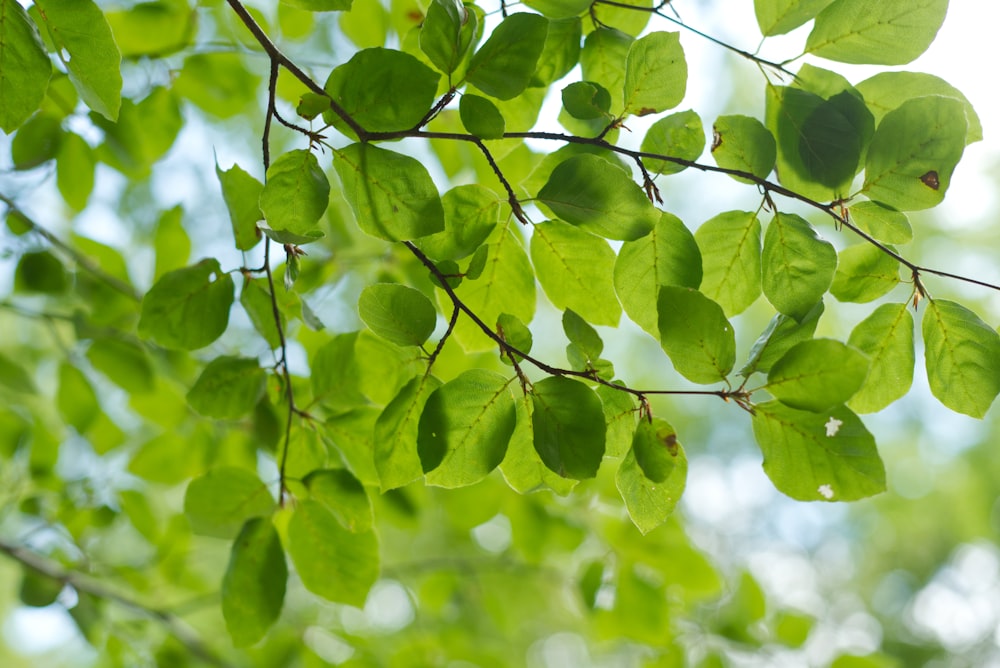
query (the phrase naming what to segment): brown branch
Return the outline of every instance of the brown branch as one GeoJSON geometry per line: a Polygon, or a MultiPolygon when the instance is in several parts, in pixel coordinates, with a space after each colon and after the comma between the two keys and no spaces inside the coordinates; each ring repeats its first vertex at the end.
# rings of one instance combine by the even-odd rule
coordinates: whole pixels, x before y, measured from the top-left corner
{"type": "Polygon", "coordinates": [[[53,560],[24,547],[0,541],[0,552],[24,566],[56,581],[70,586],[76,590],[119,605],[132,610],[159,623],[194,656],[212,665],[227,668],[233,665],[221,658],[200,639],[190,627],[174,614],[168,611],[145,604],[108,586],[94,577],[80,572],[67,569],[53,560]]]}

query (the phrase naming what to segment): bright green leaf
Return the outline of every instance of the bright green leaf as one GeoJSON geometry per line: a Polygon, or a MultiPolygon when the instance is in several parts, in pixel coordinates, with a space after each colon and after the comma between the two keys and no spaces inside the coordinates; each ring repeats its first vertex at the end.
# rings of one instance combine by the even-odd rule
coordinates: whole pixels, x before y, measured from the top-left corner
{"type": "MultiPolygon", "coordinates": [[[[766,178],[774,168],[777,152],[775,139],[770,130],[755,118],[739,115],[727,115],[718,117],[713,126],[713,138],[711,153],[717,164],[724,169],[736,170],[751,174],[761,179],[766,178]]],[[[748,179],[734,175],[735,180],[743,182],[753,182],[748,179]]]]}
{"type": "Polygon", "coordinates": [[[236,647],[250,646],[260,640],[279,617],[283,604],[288,573],[283,549],[277,532],[268,518],[255,518],[247,521],[233,545],[228,566],[222,584],[222,612],[230,635],[236,647]]]}
{"type": "Polygon", "coordinates": [[[549,221],[534,226],[530,244],[531,257],[539,281],[552,303],[560,310],[571,308],[594,324],[616,326],[622,311],[612,285],[615,254],[607,241],[584,230],[560,221],[549,221]]]}
{"type": "Polygon", "coordinates": [[[866,232],[876,239],[886,243],[908,243],[913,239],[912,228],[906,214],[876,202],[865,200],[852,205],[849,210],[851,220],[862,230],[866,232]]]}
{"type": "Polygon", "coordinates": [[[701,253],[703,276],[700,289],[705,295],[719,304],[729,316],[740,313],[750,306],[761,294],[761,224],[754,212],[731,211],[720,214],[705,222],[695,230],[694,236],[701,253]]]}
{"type": "Polygon", "coordinates": [[[94,423],[96,416],[100,411],[100,404],[96,394],[85,374],[74,365],[63,362],[59,368],[59,384],[56,399],[56,404],[63,419],[66,423],[74,427],[78,433],[83,434],[94,423]]]}
{"type": "Polygon", "coordinates": [[[222,356],[211,361],[205,368],[187,395],[188,402],[200,415],[220,419],[232,419],[241,417],[252,411],[264,394],[266,377],[265,373],[256,360],[229,356],[222,356]]]}
{"type": "Polygon", "coordinates": [[[150,360],[143,348],[134,343],[113,338],[99,338],[91,344],[86,355],[91,364],[111,381],[131,394],[143,394],[153,391],[155,384],[155,376],[150,360]]]}
{"type": "Polygon", "coordinates": [[[377,538],[373,532],[353,533],[342,527],[334,515],[324,504],[312,499],[303,499],[297,503],[288,526],[288,551],[305,588],[313,593],[330,601],[361,607],[364,603],[369,590],[378,578],[380,568],[377,538]]]}
{"type": "Polygon", "coordinates": [[[659,288],[665,285],[698,288],[702,279],[702,257],[695,238],[679,219],[664,211],[651,233],[634,241],[625,242],[620,249],[614,268],[614,283],[617,294],[628,316],[650,334],[658,338],[656,307],[659,288]]]}
{"type": "Polygon", "coordinates": [[[374,460],[382,492],[409,484],[424,475],[417,447],[419,421],[428,397],[443,384],[431,375],[422,375],[409,381],[383,410],[374,426],[374,460]]]}
{"type": "Polygon", "coordinates": [[[531,395],[533,409],[531,417],[535,450],[548,468],[561,476],[580,480],[595,477],[605,451],[606,437],[606,426],[600,399],[592,390],[583,383],[561,376],[551,376],[533,384],[531,395]]]}
{"type": "Polygon", "coordinates": [[[11,155],[14,168],[18,170],[26,170],[31,169],[55,158],[60,147],[63,136],[61,128],[61,119],[50,114],[40,113],[32,117],[19,128],[11,143],[11,155]]]}
{"type": "Polygon", "coordinates": [[[534,406],[530,395],[518,396],[516,403],[517,407],[516,426],[511,438],[505,458],[499,467],[508,485],[520,494],[525,494],[546,489],[550,489],[560,495],[567,495],[578,481],[559,476],[544,464],[534,446],[534,435],[533,418],[534,406]]]}
{"type": "Polygon", "coordinates": [[[869,359],[856,349],[832,339],[811,339],[796,344],[774,363],[769,372],[766,389],[781,402],[793,408],[820,413],[846,402],[859,390],[868,373],[869,359]]]}
{"type": "Polygon", "coordinates": [[[437,313],[429,299],[417,290],[399,284],[377,283],[366,287],[360,295],[358,305],[360,318],[376,334],[400,346],[421,346],[435,329],[437,313]]]}
{"type": "Polygon", "coordinates": [[[106,11],[105,15],[124,59],[142,56],[158,57],[174,53],[188,46],[194,36],[197,24],[197,13],[188,3],[176,0],[158,1],[154,0],[139,3],[118,11],[106,11]]]}
{"type": "Polygon", "coordinates": [[[824,413],[797,410],[776,401],[756,405],[753,420],[753,431],[764,456],[763,469],[778,490],[794,499],[806,501],[851,501],[878,494],[886,489],[884,466],[876,448],[874,438],[857,416],[842,405],[824,413]]]}
{"type": "Polygon", "coordinates": [[[735,363],[735,334],[722,309],[718,304],[695,289],[673,286],[661,286],[657,304],[659,336],[661,344],[677,371],[687,379],[699,384],[708,384],[723,381],[735,363]]]}
{"type": "Polygon", "coordinates": [[[370,500],[362,483],[347,469],[319,469],[304,477],[303,482],[309,491],[310,497],[324,504],[345,528],[353,532],[358,533],[370,531],[373,523],[373,514],[370,500]]]}
{"type": "Polygon", "coordinates": [[[234,285],[231,275],[222,273],[218,261],[214,259],[204,259],[195,265],[166,273],[155,283],[143,299],[141,316],[138,325],[139,334],[165,347],[192,350],[203,347],[216,340],[225,330],[228,324],[229,310],[233,301],[234,285]]]}
{"type": "MultiPolygon", "coordinates": [[[[281,343],[281,338],[275,319],[271,293],[267,287],[265,279],[256,279],[244,278],[244,283],[240,296],[240,302],[247,314],[256,331],[262,336],[272,350],[278,348],[281,343]]],[[[281,314],[280,322],[284,332],[286,325],[284,314],[281,314]]]]}
{"type": "Polygon", "coordinates": [[[181,97],[188,100],[207,113],[221,119],[229,119],[245,111],[256,102],[261,78],[240,53],[232,52],[208,52],[189,55],[184,61],[183,67],[173,82],[172,90],[181,97]]]}
{"type": "Polygon", "coordinates": [[[610,119],[609,111],[611,103],[610,93],[602,86],[596,82],[580,81],[571,84],[562,89],[561,96],[563,106],[568,113],[575,118],[584,120],[597,119],[610,119]]]}
{"type": "Polygon", "coordinates": [[[539,57],[536,70],[529,86],[548,86],[566,75],[578,64],[581,52],[582,32],[582,21],[580,17],[559,19],[550,19],[543,49],[539,57]]]}
{"type": "Polygon", "coordinates": [[[529,13],[518,13],[506,17],[496,28],[487,40],[472,56],[465,79],[488,95],[507,101],[517,96],[528,86],[535,71],[544,46],[549,22],[544,17],[529,13]]]}
{"type": "MultiPolygon", "coordinates": [[[[418,125],[430,109],[435,97],[440,75],[408,53],[382,48],[371,48],[359,51],[345,64],[333,69],[324,87],[327,93],[365,130],[373,132],[388,132],[408,130],[418,125]]],[[[351,133],[334,112],[324,112],[326,121],[351,133]]]]}
{"type": "Polygon", "coordinates": [[[196,533],[226,538],[234,536],[247,519],[268,515],[273,511],[275,503],[266,485],[255,475],[248,470],[232,467],[219,467],[191,481],[187,488],[184,499],[184,512],[196,533]]]}
{"type": "Polygon", "coordinates": [[[560,219],[610,239],[633,240],[645,235],[654,227],[660,215],[640,188],[628,174],[614,167],[607,161],[594,155],[583,154],[573,156],[558,165],[552,172],[547,183],[538,193],[538,199],[552,210],[560,219]]]}
{"type": "Polygon", "coordinates": [[[646,35],[631,43],[627,56],[624,89],[625,113],[640,116],[659,113],[677,106],[685,97],[687,78],[687,65],[678,32],[657,31],[646,35]]]}
{"type": "Polygon", "coordinates": [[[881,249],[869,243],[863,243],[847,247],[839,253],[836,273],[830,289],[831,294],[842,302],[870,302],[882,296],[894,288],[899,282],[900,265],[896,260],[881,249]]]}
{"type": "Polygon", "coordinates": [[[329,201],[330,189],[329,183],[314,154],[307,150],[298,149],[287,152],[276,159],[269,168],[259,201],[260,209],[270,228],[277,231],[286,231],[298,235],[304,235],[313,231],[326,209],[329,201]]]}
{"type": "Polygon", "coordinates": [[[465,93],[461,98],[460,105],[460,115],[463,124],[469,133],[483,139],[499,139],[503,137],[505,129],[505,121],[501,113],[491,101],[486,98],[469,93],[465,93]]]}
{"type": "Polygon", "coordinates": [[[503,459],[515,425],[515,407],[508,380],[496,373],[480,369],[471,369],[435,390],[428,398],[420,418],[418,432],[418,451],[427,484],[445,487],[460,487],[476,483],[498,466],[503,459]]]}
{"type": "Polygon", "coordinates": [[[186,266],[190,258],[191,243],[183,224],[184,211],[181,206],[177,205],[163,212],[157,221],[153,243],[153,247],[156,254],[156,260],[154,276],[158,278],[167,272],[186,266]]]}
{"type": "Polygon", "coordinates": [[[316,12],[337,11],[350,11],[353,0],[280,0],[283,4],[300,9],[316,12]]]}
{"type": "MultiPolygon", "coordinates": [[[[643,152],[670,156],[692,162],[700,158],[705,146],[705,134],[700,116],[692,109],[672,114],[658,120],[650,127],[642,141],[641,148],[643,152]]],[[[650,158],[644,158],[645,167],[653,173],[667,175],[677,173],[686,169],[685,165],[675,162],[650,158]]]]}
{"type": "Polygon", "coordinates": [[[833,0],[754,0],[755,15],[762,34],[767,37],[787,33],[812,19],[833,0]]]}
{"type": "Polygon", "coordinates": [[[927,73],[894,71],[879,73],[859,83],[856,88],[863,96],[866,104],[874,116],[877,125],[884,116],[911,98],[933,95],[956,98],[963,103],[968,124],[966,145],[983,139],[983,130],[981,122],[970,102],[959,90],[939,77],[927,73]]]}
{"type": "Polygon", "coordinates": [[[85,140],[75,133],[66,133],[63,137],[56,155],[57,186],[65,202],[75,211],[82,211],[86,206],[94,187],[96,160],[95,153],[85,140]]]}
{"type": "Polygon", "coordinates": [[[860,413],[869,413],[881,410],[907,393],[912,385],[915,361],[914,344],[914,322],[906,303],[881,305],[853,329],[847,343],[870,357],[869,371],[864,384],[848,403],[851,409],[860,413]]]}
{"type": "Polygon", "coordinates": [[[92,0],[37,0],[36,5],[39,9],[49,35],[58,50],[65,50],[69,57],[62,57],[70,78],[81,97],[89,107],[111,121],[117,120],[121,101],[122,78],[120,70],[121,56],[109,26],[102,12],[92,0]]]}
{"type": "Polygon", "coordinates": [[[536,10],[544,16],[551,19],[558,19],[575,17],[586,11],[590,4],[590,0],[527,0],[524,4],[531,8],[536,10]]]}
{"type": "Polygon", "coordinates": [[[216,173],[221,185],[223,197],[227,208],[236,242],[236,248],[244,251],[253,248],[260,239],[260,233],[257,228],[257,222],[263,218],[259,205],[259,201],[263,185],[255,178],[242,169],[237,163],[228,170],[223,170],[216,163],[216,173]]]}
{"type": "Polygon", "coordinates": [[[4,354],[0,354],[0,384],[17,393],[32,394],[36,392],[35,384],[32,378],[23,366],[4,354]]]}
{"type": "Polygon", "coordinates": [[[871,199],[903,211],[919,210],[933,207],[942,201],[948,188],[952,174],[964,151],[967,126],[964,105],[953,97],[926,96],[909,100],[883,118],[872,140],[868,153],[865,170],[865,180],[862,192],[871,199]]]}
{"type": "Polygon", "coordinates": [[[425,236],[445,229],[444,212],[438,191],[425,167],[414,158],[366,144],[353,144],[335,152],[334,166],[342,182],[344,195],[354,212],[358,224],[364,232],[381,239],[395,241],[425,236]]]}
{"type": "Polygon", "coordinates": [[[790,348],[798,343],[812,338],[825,307],[820,300],[801,321],[780,313],[775,315],[752,347],[747,362],[739,372],[743,377],[748,377],[755,372],[768,372],[774,363],[784,355],[790,348]]]}
{"type": "Polygon", "coordinates": [[[611,28],[599,27],[587,35],[580,56],[583,80],[597,82],[612,94],[612,113],[617,114],[623,107],[624,102],[623,93],[625,82],[625,63],[633,40],[629,35],[611,28]]]}
{"type": "Polygon", "coordinates": [[[672,426],[662,419],[647,420],[642,419],[637,427],[631,449],[619,467],[616,476],[616,485],[634,524],[644,534],[662,524],[673,512],[685,488],[687,472],[687,458],[672,426]]]}
{"type": "Polygon", "coordinates": [[[944,300],[929,300],[922,321],[926,369],[932,393],[946,406],[958,412],[978,418],[984,416],[1000,390],[1000,335],[973,312],[957,303],[944,300]]]}
{"type": "Polygon", "coordinates": [[[0,64],[0,92],[0,129],[9,134],[27,120],[38,108],[45,95],[52,69],[50,61],[33,23],[17,0],[3,0],[0,4],[0,64]]]}
{"type": "Polygon", "coordinates": [[[444,212],[445,230],[420,238],[414,242],[423,252],[434,259],[447,260],[458,260],[475,252],[487,238],[496,226],[499,219],[500,209],[500,201],[492,191],[478,184],[469,184],[455,187],[443,194],[441,200],[444,212]]]}
{"type": "Polygon", "coordinates": [[[831,286],[837,264],[837,255],[833,245],[821,238],[806,220],[796,215],[779,213],[773,219],[766,230],[762,252],[762,288],[765,295],[778,311],[799,320],[805,317],[831,286]]]}
{"type": "Polygon", "coordinates": [[[478,16],[475,12],[468,9],[458,0],[432,0],[428,7],[419,35],[419,45],[421,50],[439,70],[447,74],[454,72],[473,44],[477,32],[478,16]]]}
{"type": "Polygon", "coordinates": [[[858,64],[899,65],[908,63],[924,52],[933,40],[944,20],[949,0],[883,0],[876,4],[862,0],[835,0],[818,15],[806,43],[806,52],[835,61],[858,64]]]}

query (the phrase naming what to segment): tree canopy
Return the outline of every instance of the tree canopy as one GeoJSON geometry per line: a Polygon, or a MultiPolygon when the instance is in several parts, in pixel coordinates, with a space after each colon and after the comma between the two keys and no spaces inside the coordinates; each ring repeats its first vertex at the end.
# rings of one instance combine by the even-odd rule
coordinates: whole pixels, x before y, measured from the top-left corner
{"type": "MultiPolygon", "coordinates": [[[[1000,390],[999,286],[964,263],[941,264],[932,209],[943,201],[967,146],[982,139],[983,126],[967,97],[940,77],[901,69],[929,48],[946,17],[948,0],[754,0],[757,25],[738,44],[686,21],[680,0],[526,0],[520,4],[450,0],[143,0],[0,0],[0,123],[9,157],[0,192],[6,210],[0,280],[0,552],[14,592],[0,603],[10,619],[28,607],[66,610],[89,649],[57,660],[98,665],[414,666],[419,665],[809,665],[855,668],[922,664],[956,651],[947,638],[924,632],[915,584],[851,608],[892,621],[894,601],[911,600],[910,624],[866,645],[823,641],[836,615],[766,589],[761,576],[676,511],[684,496],[712,494],[709,478],[688,471],[722,454],[763,466],[772,497],[829,505],[883,494],[902,456],[883,459],[883,434],[894,443],[904,428],[873,429],[882,413],[925,383],[942,410],[984,419],[1000,390]],[[694,44],[726,59],[734,87],[716,92],[718,113],[690,107],[694,44]],[[802,36],[800,50],[765,58],[764,46],[789,33],[802,36]],[[864,79],[850,81],[844,65],[877,65],[864,79]],[[736,208],[704,195],[717,188],[736,192],[736,208]]],[[[984,503],[995,486],[951,495],[972,504],[956,542],[991,534],[984,503]]],[[[951,556],[940,547],[934,558],[900,565],[922,588],[951,556]]],[[[897,523],[904,500],[893,494],[870,525],[897,523]]],[[[978,636],[960,648],[967,656],[996,656],[978,636]]],[[[961,557],[1000,560],[985,547],[961,557]]],[[[875,567],[858,575],[886,586],[875,567]]],[[[893,554],[887,537],[870,554],[893,554]]]]}

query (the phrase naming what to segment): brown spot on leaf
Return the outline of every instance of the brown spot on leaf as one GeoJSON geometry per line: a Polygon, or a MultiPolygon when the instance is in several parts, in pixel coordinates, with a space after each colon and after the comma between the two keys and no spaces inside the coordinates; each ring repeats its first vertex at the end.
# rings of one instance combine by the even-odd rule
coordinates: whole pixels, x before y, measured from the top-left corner
{"type": "Polygon", "coordinates": [[[922,175],[920,179],[925,185],[934,190],[939,190],[940,186],[939,177],[937,171],[931,170],[922,175]]]}
{"type": "Polygon", "coordinates": [[[713,127],[713,139],[711,147],[711,152],[714,152],[722,143],[722,138],[720,133],[713,127]]]}
{"type": "Polygon", "coordinates": [[[641,117],[647,115],[657,113],[655,109],[644,107],[636,111],[636,115],[641,117]]]}
{"type": "Polygon", "coordinates": [[[673,457],[678,455],[678,449],[677,438],[676,434],[671,432],[664,437],[660,434],[660,439],[673,457]]]}

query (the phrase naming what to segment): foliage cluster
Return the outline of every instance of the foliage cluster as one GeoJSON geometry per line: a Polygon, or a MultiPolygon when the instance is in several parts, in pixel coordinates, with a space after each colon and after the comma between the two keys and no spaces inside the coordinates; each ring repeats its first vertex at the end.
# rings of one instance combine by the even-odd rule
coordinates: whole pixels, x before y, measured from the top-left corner
{"type": "Polygon", "coordinates": [[[908,215],[941,203],[966,145],[983,138],[979,119],[962,93],[931,74],[887,70],[857,83],[811,63],[789,70],[800,57],[887,66],[905,65],[928,48],[944,19],[948,1],[755,0],[759,29],[766,39],[812,23],[802,55],[775,63],[689,28],[665,1],[527,0],[517,8],[438,0],[284,0],[254,9],[239,0],[157,0],[103,8],[92,0],[0,0],[0,121],[17,175],[54,180],[63,207],[36,207],[18,192],[0,193],[14,254],[12,288],[0,303],[6,342],[0,352],[1,426],[6,535],[41,532],[50,546],[3,538],[0,549],[24,565],[20,597],[28,605],[48,605],[73,590],[72,617],[111,665],[137,662],[129,634],[142,634],[148,663],[313,662],[350,655],[351,665],[437,665],[454,658],[502,666],[565,623],[566,579],[593,637],[623,642],[620,652],[665,666],[721,663],[723,654],[686,645],[674,616],[689,617],[728,642],[801,646],[813,622],[795,611],[765,611],[760,586],[746,574],[720,603],[721,577],[670,518],[686,486],[687,455],[666,406],[697,410],[718,400],[749,417],[766,473],[780,493],[801,501],[851,501],[884,492],[887,475],[873,436],[859,415],[883,410],[911,390],[919,345],[932,394],[953,411],[982,418],[1000,391],[1000,335],[969,307],[930,295],[924,280],[932,276],[1000,291],[1000,286],[917,263],[904,250],[914,235],[908,215]],[[262,144],[256,163],[215,164],[214,211],[227,212],[230,241],[198,236],[199,215],[178,205],[148,213],[130,230],[138,255],[43,217],[94,216],[103,179],[125,178],[127,194],[157,208],[148,184],[186,125],[196,122],[230,132],[234,145],[262,144]],[[685,41],[709,39],[760,72],[767,98],[764,110],[703,120],[686,100],[685,41]],[[685,169],[746,184],[747,210],[706,211],[705,220],[684,221],[666,210],[660,188],[685,169]],[[638,386],[618,375],[603,342],[625,315],[658,344],[674,385],[638,386]],[[415,599],[426,625],[392,648],[344,612],[380,595],[403,610],[415,599]],[[842,304],[870,305],[846,338],[815,336],[825,312],[842,304]],[[551,359],[551,328],[532,323],[548,302],[560,315],[566,362],[551,359]],[[477,561],[492,538],[509,530],[518,560],[477,561]],[[187,616],[174,611],[178,599],[215,592],[219,601],[187,616]],[[455,617],[483,608],[491,615],[457,637],[455,617]],[[503,593],[469,592],[468,578],[498,577],[503,593]],[[107,610],[118,603],[150,618],[134,627],[107,610]],[[191,633],[188,624],[228,629],[226,641],[191,633]],[[104,484],[93,472],[112,459],[125,468],[104,484]],[[523,599],[535,600],[535,630],[522,628],[523,599]],[[765,329],[739,314],[753,309],[771,318],[765,329]],[[561,102],[557,120],[539,112],[550,98],[561,102]],[[425,567],[413,573],[402,556],[421,556],[425,567]],[[166,595],[169,606],[139,604],[166,595]]]}

